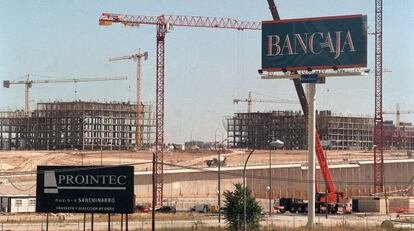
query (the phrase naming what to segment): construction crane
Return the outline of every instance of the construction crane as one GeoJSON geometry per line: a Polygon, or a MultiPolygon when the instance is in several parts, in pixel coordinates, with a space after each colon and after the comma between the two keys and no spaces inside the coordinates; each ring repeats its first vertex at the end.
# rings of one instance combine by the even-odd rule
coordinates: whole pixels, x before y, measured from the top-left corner
{"type": "Polygon", "coordinates": [[[141,149],[141,123],[140,125],[141,119],[142,110],[141,97],[142,93],[141,92],[141,59],[144,58],[144,60],[148,60],[148,52],[141,53],[140,48],[137,53],[131,55],[118,57],[110,58],[109,61],[131,60],[135,62],[137,62],[137,85],[136,106],[136,137],[135,135],[136,141],[136,148],[137,150],[141,149]]]}
{"type": "Polygon", "coordinates": [[[251,92],[248,93],[248,98],[244,99],[233,99],[233,103],[236,104],[240,103],[241,102],[247,102],[248,108],[247,112],[250,113],[252,112],[252,104],[253,102],[264,103],[275,103],[294,104],[298,104],[298,102],[290,100],[276,99],[253,99],[251,95],[253,93],[251,92]]]}
{"type": "Polygon", "coordinates": [[[26,79],[27,80],[14,80],[16,81],[4,80],[3,83],[3,87],[8,88],[10,88],[10,85],[17,84],[24,84],[25,86],[25,94],[24,107],[24,111],[25,115],[28,115],[30,111],[29,105],[30,99],[30,88],[31,88],[33,84],[58,83],[67,83],[88,82],[102,81],[119,80],[127,80],[127,77],[115,77],[93,78],[83,78],[79,79],[75,78],[71,79],[61,79],[39,80],[34,80],[30,79],[30,74],[25,75],[26,79]]]}
{"type": "Polygon", "coordinates": [[[375,102],[374,113],[374,156],[374,193],[380,193],[384,191],[384,160],[383,156],[384,138],[383,118],[382,101],[382,75],[383,71],[382,62],[382,37],[383,39],[382,30],[383,4],[382,0],[375,0],[375,59],[375,93],[374,98],[375,102]]]}
{"type": "MultiPolygon", "coordinates": [[[[318,188],[318,184],[316,184],[316,195],[318,203],[329,203],[333,204],[337,209],[337,204],[344,196],[343,192],[337,192],[336,187],[333,181],[332,175],[329,168],[319,136],[318,132],[316,130],[315,144],[316,154],[322,175],[326,183],[327,192],[319,192],[318,188]]],[[[293,79],[294,86],[298,96],[301,107],[305,117],[309,116],[308,115],[308,105],[305,93],[302,85],[300,79],[297,78],[293,79]]],[[[268,3],[270,11],[274,20],[281,20],[276,6],[273,0],[268,0],[268,3]]],[[[305,119],[305,124],[307,123],[305,119]]]]}
{"type": "Polygon", "coordinates": [[[402,145],[400,144],[404,145],[405,135],[401,133],[401,129],[400,116],[402,114],[413,114],[414,112],[414,110],[405,110],[401,111],[399,105],[400,104],[397,104],[396,109],[396,111],[383,111],[382,114],[395,114],[396,116],[396,129],[394,133],[394,137],[396,137],[398,141],[398,146],[402,145]]]}
{"type": "Polygon", "coordinates": [[[156,40],[157,50],[156,73],[156,130],[155,153],[156,190],[156,201],[158,205],[162,205],[163,195],[163,158],[164,136],[164,94],[165,54],[165,39],[166,33],[171,32],[174,26],[189,27],[217,28],[241,30],[261,30],[261,22],[249,21],[241,21],[230,18],[193,16],[165,15],[156,16],[134,15],[119,14],[107,13],[103,13],[99,19],[99,25],[104,26],[108,26],[114,23],[122,23],[124,26],[137,27],[142,24],[152,25],[156,26],[156,40]]]}
{"type": "Polygon", "coordinates": [[[401,111],[399,105],[400,104],[397,104],[396,109],[396,111],[383,111],[382,114],[395,114],[396,116],[396,133],[400,133],[400,115],[403,114],[413,114],[414,112],[414,110],[405,110],[401,111]]]}

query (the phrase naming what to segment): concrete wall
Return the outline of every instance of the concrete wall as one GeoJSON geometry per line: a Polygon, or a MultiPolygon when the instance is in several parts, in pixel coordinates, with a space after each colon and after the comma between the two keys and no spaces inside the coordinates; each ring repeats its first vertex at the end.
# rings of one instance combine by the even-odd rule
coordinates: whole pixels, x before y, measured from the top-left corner
{"type": "Polygon", "coordinates": [[[386,199],[384,198],[378,198],[371,196],[359,196],[357,197],[353,197],[352,199],[353,203],[357,203],[359,205],[355,207],[358,207],[357,211],[354,211],[357,209],[353,209],[353,212],[373,212],[386,213],[387,206],[386,203],[386,199]]]}
{"type": "MultiPolygon", "coordinates": [[[[204,202],[217,203],[217,168],[212,168],[205,172],[189,169],[165,170],[164,181],[164,200],[168,202],[175,203],[179,207],[189,208],[193,204],[204,202]]],[[[353,164],[334,165],[330,166],[334,181],[338,191],[343,191],[348,198],[360,195],[370,195],[373,191],[373,161],[361,161],[353,164]]],[[[272,166],[272,198],[281,197],[293,197],[304,198],[307,196],[306,189],[306,180],[307,168],[298,164],[291,164],[287,165],[276,165],[272,166]]],[[[404,160],[385,160],[385,180],[388,191],[404,188],[414,174],[414,159],[408,159],[404,160]]],[[[252,190],[255,197],[264,199],[268,198],[268,192],[266,188],[269,184],[269,170],[268,166],[252,166],[247,169],[246,174],[247,184],[252,190]]],[[[151,202],[152,190],[151,179],[151,171],[135,173],[135,193],[137,197],[137,202],[151,202]]],[[[221,192],[234,189],[233,183],[242,183],[242,167],[221,167],[221,192]]],[[[319,191],[324,191],[325,187],[321,176],[318,169],[319,191]]],[[[409,195],[414,195],[413,189],[409,195]]]]}

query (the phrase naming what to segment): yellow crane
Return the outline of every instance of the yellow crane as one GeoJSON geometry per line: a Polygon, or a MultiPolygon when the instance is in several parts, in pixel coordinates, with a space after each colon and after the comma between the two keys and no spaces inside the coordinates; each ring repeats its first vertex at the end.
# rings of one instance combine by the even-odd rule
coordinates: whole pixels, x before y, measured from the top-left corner
{"type": "Polygon", "coordinates": [[[141,116],[142,112],[141,95],[141,59],[144,58],[144,60],[148,60],[148,52],[145,52],[141,53],[140,48],[137,53],[125,56],[111,58],[111,59],[108,60],[110,61],[131,60],[135,62],[137,62],[137,85],[136,106],[136,137],[135,135],[136,141],[136,148],[137,150],[141,149],[141,116]]]}
{"type": "Polygon", "coordinates": [[[3,87],[6,88],[10,88],[10,85],[17,84],[24,84],[25,86],[25,90],[24,111],[25,115],[28,115],[30,111],[29,103],[30,101],[30,88],[31,88],[33,84],[37,84],[42,83],[40,84],[51,83],[67,83],[88,82],[102,81],[119,80],[127,80],[127,76],[121,77],[113,77],[91,78],[74,78],[60,79],[38,80],[33,80],[29,77],[34,75],[27,74],[25,77],[27,79],[23,80],[13,80],[15,81],[5,80],[3,82],[3,87]]]}
{"type": "Polygon", "coordinates": [[[252,96],[252,92],[249,92],[248,94],[248,98],[244,99],[233,99],[233,103],[236,104],[237,104],[240,102],[247,102],[248,108],[247,112],[250,113],[252,112],[252,104],[253,102],[266,103],[275,103],[294,104],[300,104],[297,102],[292,100],[276,99],[253,99],[252,96]]]}

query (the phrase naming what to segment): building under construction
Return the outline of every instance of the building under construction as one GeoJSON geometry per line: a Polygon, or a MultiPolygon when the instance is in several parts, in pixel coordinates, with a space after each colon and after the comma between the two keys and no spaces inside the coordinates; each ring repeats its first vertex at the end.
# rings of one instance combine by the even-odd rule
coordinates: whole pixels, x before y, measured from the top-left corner
{"type": "Polygon", "coordinates": [[[399,127],[398,125],[393,123],[393,121],[387,120],[388,121],[384,121],[384,148],[389,149],[402,149],[413,150],[414,148],[414,125],[411,123],[403,122],[399,122],[399,127]]]}
{"type": "MultiPolygon", "coordinates": [[[[269,148],[269,142],[278,139],[283,141],[286,149],[307,149],[307,132],[304,121],[306,119],[300,111],[272,111],[274,112],[237,113],[231,118],[227,118],[227,128],[228,142],[230,147],[241,148],[248,148],[265,149],[269,148]]],[[[366,117],[342,116],[334,115],[329,111],[321,111],[317,113],[317,126],[323,145],[329,146],[330,149],[368,149],[372,147],[373,143],[373,119],[366,117]]]]}
{"type": "MultiPolygon", "coordinates": [[[[75,101],[77,102],[66,102],[38,103],[37,108],[28,115],[20,111],[0,112],[0,147],[3,150],[16,149],[36,149],[40,150],[59,149],[100,150],[131,150],[135,148],[136,114],[136,105],[127,103],[104,103],[75,101]]],[[[151,105],[143,105],[143,109],[141,118],[141,140],[142,148],[149,148],[153,146],[155,135],[155,119],[153,109],[151,105]]]]}

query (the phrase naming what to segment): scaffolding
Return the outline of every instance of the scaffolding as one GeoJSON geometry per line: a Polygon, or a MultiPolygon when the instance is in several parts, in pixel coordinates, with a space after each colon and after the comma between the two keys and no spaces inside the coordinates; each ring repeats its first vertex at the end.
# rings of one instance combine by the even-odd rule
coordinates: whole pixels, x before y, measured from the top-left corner
{"type": "MultiPolygon", "coordinates": [[[[235,148],[245,148],[268,149],[270,141],[278,139],[284,141],[284,148],[292,150],[303,149],[307,149],[307,132],[304,121],[306,117],[299,111],[272,111],[274,112],[237,113],[232,117],[227,119],[227,124],[228,146],[235,148]]],[[[317,113],[317,126],[321,140],[331,149],[368,149],[372,147],[373,143],[373,119],[368,117],[342,116],[334,115],[329,111],[321,111],[317,113]]]]}
{"type": "Polygon", "coordinates": [[[306,145],[306,131],[304,125],[304,117],[300,111],[272,111],[274,112],[263,113],[259,112],[251,113],[236,113],[234,117],[227,119],[227,127],[228,143],[229,147],[238,148],[244,148],[267,149],[270,141],[279,139],[284,141],[286,149],[303,149],[306,145]]]}
{"type": "MultiPolygon", "coordinates": [[[[38,103],[36,110],[27,115],[20,111],[10,112],[0,112],[0,148],[4,150],[17,149],[54,150],[68,149],[89,150],[133,150],[135,147],[135,105],[127,103],[104,103],[75,101],[77,102],[64,102],[38,103]]],[[[141,124],[141,140],[144,147],[149,148],[153,146],[155,134],[155,120],[152,105],[143,105],[143,114],[141,124]]]]}
{"type": "Polygon", "coordinates": [[[394,150],[395,149],[400,149],[413,150],[414,148],[414,126],[412,123],[404,122],[400,122],[400,127],[398,131],[396,124],[393,123],[393,121],[388,120],[383,122],[384,128],[384,149],[394,150]]]}
{"type": "Polygon", "coordinates": [[[317,122],[321,140],[325,140],[329,142],[330,149],[341,149],[362,150],[371,149],[373,144],[373,129],[374,123],[372,118],[367,117],[345,116],[332,115],[331,111],[320,111],[317,118],[317,122]]]}

